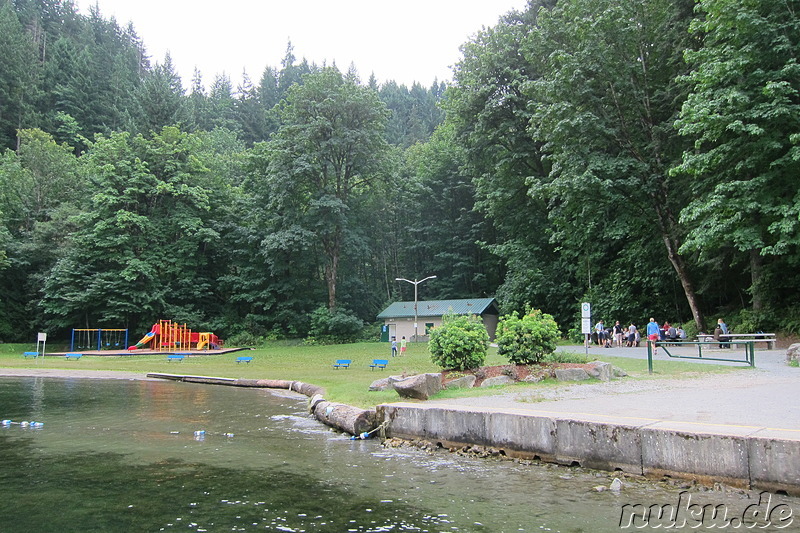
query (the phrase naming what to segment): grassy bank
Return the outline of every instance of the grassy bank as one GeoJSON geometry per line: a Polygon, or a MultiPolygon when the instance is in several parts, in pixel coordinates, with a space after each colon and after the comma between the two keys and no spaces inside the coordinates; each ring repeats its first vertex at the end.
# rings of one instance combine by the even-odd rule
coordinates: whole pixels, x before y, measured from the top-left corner
{"type": "MultiPolygon", "coordinates": [[[[20,355],[25,351],[35,351],[35,345],[0,344],[0,368],[17,368],[79,369],[83,370],[172,373],[235,378],[297,380],[325,387],[329,400],[365,407],[398,400],[395,391],[369,392],[368,387],[374,380],[390,375],[437,372],[441,370],[432,363],[426,344],[409,344],[407,355],[392,358],[387,343],[364,343],[330,346],[307,346],[282,342],[274,342],[261,349],[226,354],[191,357],[181,362],[167,362],[165,355],[101,356],[85,356],[79,360],[66,360],[62,357],[27,359],[20,355]],[[390,360],[386,370],[373,370],[368,365],[376,358],[390,360]],[[332,363],[338,359],[349,359],[353,362],[349,369],[332,369],[332,363]],[[236,357],[243,355],[252,356],[254,360],[248,364],[236,364],[236,357]]],[[[695,364],[688,362],[658,362],[655,376],[647,375],[647,361],[618,357],[602,357],[607,361],[627,371],[632,379],[654,379],[701,373],[738,371],[740,367],[695,364]]],[[[488,389],[474,389],[446,392],[447,397],[488,395],[534,387],[555,387],[564,385],[548,380],[539,384],[518,384],[488,389]]],[[[497,355],[496,349],[491,348],[485,365],[490,366],[508,364],[506,360],[497,355]]]]}

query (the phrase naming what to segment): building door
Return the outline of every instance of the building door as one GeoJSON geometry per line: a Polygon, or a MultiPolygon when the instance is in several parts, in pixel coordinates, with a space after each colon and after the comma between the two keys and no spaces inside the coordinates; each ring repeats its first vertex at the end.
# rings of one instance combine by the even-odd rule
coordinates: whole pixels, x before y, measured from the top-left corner
{"type": "Polygon", "coordinates": [[[381,333],[380,342],[391,342],[392,337],[396,337],[396,328],[397,328],[396,324],[384,324],[381,329],[381,333]]]}

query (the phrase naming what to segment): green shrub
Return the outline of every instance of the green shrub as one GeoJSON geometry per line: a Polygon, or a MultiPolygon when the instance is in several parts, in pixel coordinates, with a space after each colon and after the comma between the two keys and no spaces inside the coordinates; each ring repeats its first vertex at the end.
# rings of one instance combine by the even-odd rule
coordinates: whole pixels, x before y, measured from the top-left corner
{"type": "Polygon", "coordinates": [[[544,313],[540,310],[530,310],[523,317],[519,317],[517,312],[501,317],[497,330],[496,341],[498,345],[498,354],[508,359],[511,363],[522,364],[538,363],[545,356],[555,351],[560,334],[558,326],[552,316],[544,313]]]}
{"type": "Polygon", "coordinates": [[[432,361],[442,368],[447,369],[462,370],[480,367],[486,359],[489,339],[486,329],[480,318],[473,316],[457,316],[448,314],[443,317],[442,325],[433,329],[430,334],[429,347],[432,361]]]}
{"type": "Polygon", "coordinates": [[[363,323],[359,318],[342,309],[336,309],[332,311],[323,305],[310,314],[311,324],[306,344],[339,344],[355,342],[362,333],[363,323]]]}
{"type": "Polygon", "coordinates": [[[237,333],[225,340],[226,346],[241,347],[254,347],[259,348],[264,346],[266,341],[265,338],[242,330],[241,332],[237,333]]]}
{"type": "Polygon", "coordinates": [[[695,322],[693,320],[683,323],[682,328],[686,334],[686,339],[691,340],[695,339],[700,332],[695,322]]]}

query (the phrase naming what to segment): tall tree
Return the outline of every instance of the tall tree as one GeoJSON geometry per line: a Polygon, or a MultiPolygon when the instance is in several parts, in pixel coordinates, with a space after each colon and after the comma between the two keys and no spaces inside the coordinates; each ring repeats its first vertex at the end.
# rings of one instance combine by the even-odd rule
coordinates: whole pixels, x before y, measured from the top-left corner
{"type": "Polygon", "coordinates": [[[136,123],[137,131],[144,133],[153,131],[158,132],[165,126],[184,125],[188,122],[188,116],[181,79],[175,70],[169,53],[167,53],[163,63],[157,65],[144,76],[143,81],[137,90],[135,99],[138,106],[138,112],[136,116],[136,123]]]}
{"type": "Polygon", "coordinates": [[[379,177],[387,147],[383,135],[388,113],[375,92],[343,77],[335,68],[325,68],[318,73],[305,76],[303,85],[293,85],[289,91],[282,113],[282,126],[270,143],[272,158],[269,174],[274,193],[271,199],[274,211],[286,213],[286,207],[302,218],[300,225],[313,234],[322,253],[324,278],[328,291],[328,308],[336,309],[340,261],[347,238],[349,213],[353,203],[361,202],[369,190],[370,184],[379,177]]]}
{"type": "Polygon", "coordinates": [[[145,325],[159,316],[171,316],[177,320],[203,324],[205,317],[203,299],[210,295],[211,285],[204,273],[207,257],[203,252],[204,245],[218,236],[208,225],[207,218],[214,193],[208,186],[207,169],[200,156],[201,140],[174,127],[168,127],[149,138],[122,133],[100,138],[82,158],[92,186],[91,208],[76,215],[77,230],[72,236],[68,250],[54,267],[44,286],[43,308],[54,328],[82,324],[104,327],[115,324],[133,328],[145,325]]]}
{"type": "MultiPolygon", "coordinates": [[[[668,173],[686,146],[673,127],[686,91],[674,78],[685,72],[681,54],[692,45],[687,29],[692,16],[693,1],[649,0],[630,4],[613,1],[572,0],[560,3],[539,17],[541,32],[531,33],[529,56],[541,60],[543,76],[530,85],[532,98],[536,101],[535,132],[553,165],[549,178],[532,180],[532,192],[550,203],[550,218],[560,229],[558,238],[567,248],[594,252],[604,270],[620,272],[613,260],[634,250],[633,243],[658,261],[650,261],[646,267],[630,274],[646,293],[666,304],[671,287],[662,276],[652,277],[666,258],[677,276],[685,300],[699,329],[705,325],[691,266],[680,250],[686,232],[677,221],[687,187],[668,173]]],[[[601,284],[603,294],[620,294],[632,280],[616,276],[601,284]]],[[[667,306],[649,311],[674,314],[674,310],[667,306]]]]}
{"type": "Polygon", "coordinates": [[[75,227],[70,222],[70,216],[83,209],[88,199],[86,181],[70,146],[57,144],[51,136],[39,130],[20,130],[20,149],[15,153],[8,150],[0,160],[0,218],[5,218],[0,237],[6,235],[7,266],[0,279],[0,339],[16,341],[31,337],[36,327],[44,327],[37,305],[41,298],[40,290],[52,266],[65,252],[64,244],[75,227]]]}
{"type": "Polygon", "coordinates": [[[568,319],[585,285],[578,276],[579,263],[561,258],[551,240],[553,229],[548,217],[547,202],[529,194],[528,181],[547,176],[550,168],[540,141],[534,139],[529,129],[533,112],[526,87],[541,75],[539,62],[523,54],[523,46],[531,33],[537,31],[539,9],[548,7],[552,1],[534,2],[526,11],[508,13],[496,26],[483,30],[462,46],[463,57],[456,66],[453,86],[448,88],[443,100],[448,122],[454,127],[455,142],[463,147],[463,170],[474,178],[476,208],[492,223],[493,233],[486,232],[482,244],[501,259],[504,266],[497,294],[506,310],[524,311],[529,305],[545,309],[563,322],[568,319]]]}
{"type": "Polygon", "coordinates": [[[21,24],[11,2],[3,2],[0,6],[0,57],[2,57],[2,68],[0,72],[0,147],[18,148],[18,141],[16,133],[18,129],[34,126],[34,105],[38,90],[39,64],[37,49],[30,35],[21,24]]]}
{"type": "Polygon", "coordinates": [[[785,297],[798,282],[795,276],[800,240],[800,197],[796,178],[800,170],[800,65],[798,61],[800,37],[800,1],[756,0],[745,2],[722,0],[704,0],[697,5],[701,15],[692,26],[693,33],[702,39],[702,48],[686,53],[693,70],[685,79],[693,90],[682,110],[678,123],[681,132],[694,142],[694,149],[686,151],[682,163],[676,170],[690,175],[693,200],[682,213],[682,220],[694,230],[683,249],[699,252],[706,261],[726,260],[738,271],[749,271],[749,291],[753,309],[760,312],[768,302],[786,302],[785,297]]]}
{"type": "Polygon", "coordinates": [[[465,148],[453,141],[454,131],[453,126],[441,126],[427,143],[414,145],[406,151],[410,173],[416,178],[409,181],[417,185],[400,202],[403,207],[399,214],[399,225],[407,235],[403,245],[403,262],[408,271],[421,276],[435,274],[440,277],[427,291],[442,298],[467,298],[477,296],[493,296],[500,281],[501,268],[497,257],[480,244],[494,239],[490,223],[474,207],[476,197],[474,184],[467,170],[465,148]]]}

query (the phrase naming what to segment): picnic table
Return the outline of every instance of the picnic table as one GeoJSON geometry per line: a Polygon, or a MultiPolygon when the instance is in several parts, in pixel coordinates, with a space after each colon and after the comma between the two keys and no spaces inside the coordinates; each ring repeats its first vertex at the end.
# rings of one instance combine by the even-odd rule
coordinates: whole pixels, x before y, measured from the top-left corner
{"type": "Polygon", "coordinates": [[[698,334],[698,341],[705,342],[718,342],[721,344],[733,344],[740,343],[744,341],[763,342],[767,344],[768,349],[773,349],[776,341],[776,333],[762,333],[731,333],[721,336],[719,342],[715,339],[713,334],[698,334]]]}

